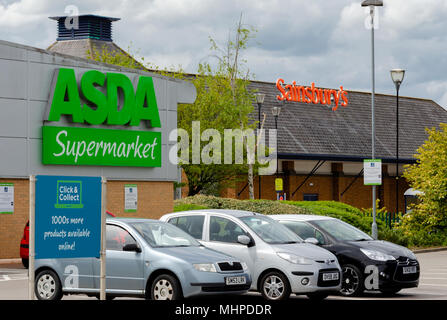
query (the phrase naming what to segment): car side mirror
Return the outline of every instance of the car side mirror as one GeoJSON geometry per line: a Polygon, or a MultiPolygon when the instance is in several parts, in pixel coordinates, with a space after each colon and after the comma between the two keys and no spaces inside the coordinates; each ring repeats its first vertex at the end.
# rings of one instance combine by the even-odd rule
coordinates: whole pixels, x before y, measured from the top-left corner
{"type": "Polygon", "coordinates": [[[124,245],[123,250],[124,251],[133,251],[139,253],[143,252],[142,251],[140,247],[139,248],[138,244],[134,243],[132,243],[124,245]]]}
{"type": "Polygon", "coordinates": [[[237,239],[238,243],[245,245],[247,245],[248,246],[251,242],[251,240],[248,236],[244,235],[239,235],[237,239]]]}
{"type": "Polygon", "coordinates": [[[311,244],[318,245],[320,244],[319,240],[315,239],[317,238],[310,237],[306,239],[305,238],[305,243],[309,243],[311,244]]]}

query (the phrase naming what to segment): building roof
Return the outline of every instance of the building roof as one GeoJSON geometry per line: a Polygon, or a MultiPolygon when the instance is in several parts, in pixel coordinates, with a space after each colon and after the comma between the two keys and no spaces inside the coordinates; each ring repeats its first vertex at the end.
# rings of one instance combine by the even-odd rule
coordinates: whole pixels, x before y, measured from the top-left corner
{"type": "MultiPolygon", "coordinates": [[[[278,157],[284,159],[314,159],[348,161],[361,161],[365,158],[371,158],[371,94],[365,92],[349,91],[345,89],[348,93],[349,104],[345,107],[340,107],[335,111],[325,105],[287,101],[282,107],[278,120],[278,157]]],[[[426,128],[438,127],[441,122],[447,123],[447,111],[432,100],[404,97],[399,98],[399,157],[402,162],[412,162],[417,149],[427,138],[426,128]]],[[[375,103],[376,136],[375,151],[376,158],[390,161],[396,157],[396,95],[375,94],[375,103]]],[[[272,108],[280,105],[276,97],[279,93],[275,83],[251,81],[250,88],[265,94],[265,98],[261,112],[266,114],[265,129],[275,129],[274,118],[272,114],[272,108]]],[[[258,120],[258,109],[255,105],[254,117],[258,120]]]]}

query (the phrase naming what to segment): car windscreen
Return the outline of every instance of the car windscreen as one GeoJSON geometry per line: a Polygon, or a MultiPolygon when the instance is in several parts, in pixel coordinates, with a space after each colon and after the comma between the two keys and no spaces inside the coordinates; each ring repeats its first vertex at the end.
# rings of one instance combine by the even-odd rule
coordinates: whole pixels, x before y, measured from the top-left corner
{"type": "Polygon", "coordinates": [[[313,224],[321,229],[338,241],[360,241],[373,240],[369,235],[358,229],[342,221],[335,219],[328,219],[326,220],[316,220],[312,221],[312,225],[313,224]]]}
{"type": "Polygon", "coordinates": [[[241,217],[240,220],[242,221],[254,232],[264,241],[270,244],[280,244],[297,243],[301,243],[302,241],[299,237],[287,228],[276,221],[270,218],[258,215],[254,216],[249,216],[241,217]]]}
{"type": "Polygon", "coordinates": [[[155,247],[179,247],[200,246],[201,244],[192,237],[180,229],[170,224],[163,222],[133,222],[129,223],[145,240],[150,246],[155,247]]]}

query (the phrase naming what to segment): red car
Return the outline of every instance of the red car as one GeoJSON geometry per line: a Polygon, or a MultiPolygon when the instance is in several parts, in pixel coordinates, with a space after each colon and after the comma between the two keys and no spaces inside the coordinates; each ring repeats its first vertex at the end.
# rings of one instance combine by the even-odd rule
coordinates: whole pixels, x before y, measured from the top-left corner
{"type": "MultiPolygon", "coordinates": [[[[20,242],[20,256],[22,260],[22,263],[25,268],[28,268],[29,264],[29,222],[27,222],[24,229],[23,236],[20,242]]],[[[105,212],[111,217],[115,217],[116,216],[112,213],[108,211],[105,212]]]]}

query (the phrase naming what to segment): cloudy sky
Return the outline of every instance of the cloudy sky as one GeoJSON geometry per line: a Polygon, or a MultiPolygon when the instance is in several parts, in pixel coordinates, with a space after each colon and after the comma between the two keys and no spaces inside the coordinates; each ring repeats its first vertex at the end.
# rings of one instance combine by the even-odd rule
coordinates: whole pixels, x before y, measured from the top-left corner
{"type": "MultiPolygon", "coordinates": [[[[209,36],[223,44],[242,13],[244,23],[257,29],[256,37],[251,43],[244,56],[251,72],[255,74],[257,80],[274,82],[278,77],[303,84],[315,82],[317,86],[336,88],[342,84],[346,90],[370,91],[370,31],[364,26],[369,14],[360,6],[361,0],[296,0],[292,1],[268,0],[86,0],[79,1],[42,0],[0,0],[0,39],[46,49],[56,38],[56,23],[47,16],[62,15],[68,6],[76,6],[81,14],[96,14],[122,18],[114,24],[114,41],[124,49],[130,46],[148,61],[159,66],[182,66],[187,72],[196,72],[198,62],[209,59],[209,36]]],[[[376,92],[394,94],[395,90],[389,74],[391,68],[404,68],[407,72],[401,91],[401,95],[432,99],[447,109],[447,0],[384,0],[385,6],[379,10],[379,23],[376,32],[376,92]]]]}

